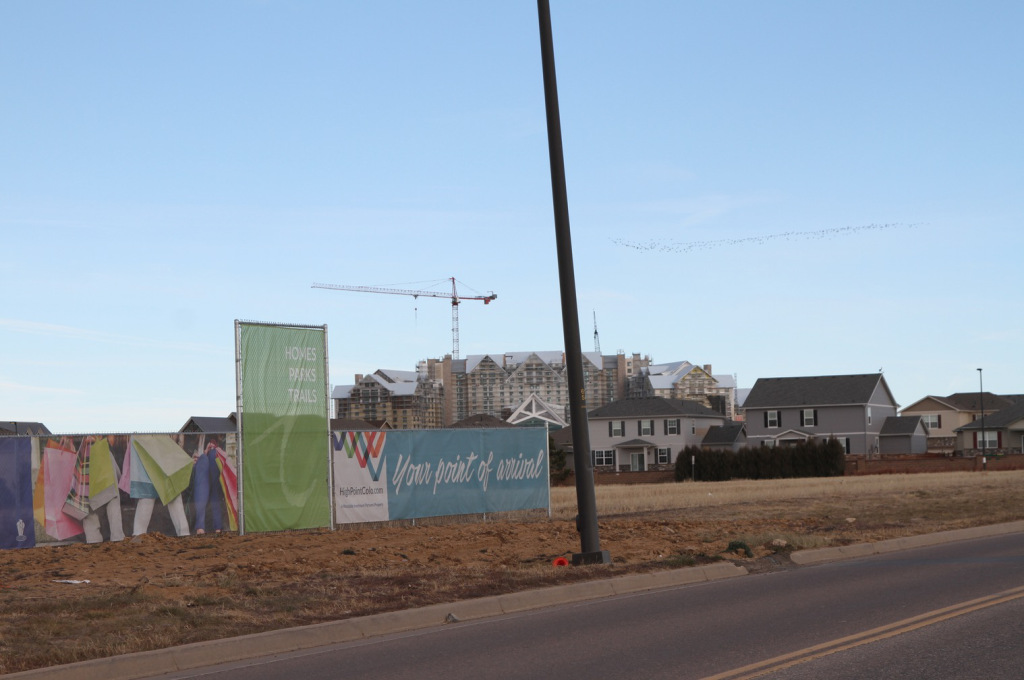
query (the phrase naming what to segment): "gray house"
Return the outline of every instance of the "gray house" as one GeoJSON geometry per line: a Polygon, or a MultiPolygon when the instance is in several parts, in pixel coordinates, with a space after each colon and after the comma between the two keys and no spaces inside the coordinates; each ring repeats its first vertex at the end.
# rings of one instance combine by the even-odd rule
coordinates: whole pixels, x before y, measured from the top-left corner
{"type": "Polygon", "coordinates": [[[728,423],[724,415],[696,401],[658,397],[618,399],[588,413],[590,443],[595,468],[622,471],[642,471],[650,469],[669,469],[674,465],[678,453],[687,446],[699,446],[710,428],[728,423]]]}
{"type": "Polygon", "coordinates": [[[880,452],[880,432],[886,419],[896,415],[898,406],[882,374],[872,374],[758,379],[744,402],[748,445],[787,445],[809,440],[825,440],[833,436],[843,444],[847,454],[870,454],[880,452]]]}
{"type": "Polygon", "coordinates": [[[901,455],[910,454],[922,454],[928,452],[928,430],[921,416],[887,417],[879,433],[880,447],[880,453],[901,455]]]}

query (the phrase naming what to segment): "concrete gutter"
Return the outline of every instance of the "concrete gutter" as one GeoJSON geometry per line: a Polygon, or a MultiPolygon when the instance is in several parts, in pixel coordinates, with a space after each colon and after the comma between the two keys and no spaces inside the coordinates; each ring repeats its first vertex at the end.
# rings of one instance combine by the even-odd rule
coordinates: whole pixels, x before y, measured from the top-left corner
{"type": "Polygon", "coordinates": [[[845,546],[807,550],[794,552],[791,556],[793,563],[802,566],[888,553],[913,548],[925,547],[964,540],[989,537],[1024,532],[1024,520],[1001,524],[975,527],[893,539],[883,541],[845,546]]]}
{"type": "Polygon", "coordinates": [[[218,664],[286,653],[463,621],[479,619],[553,606],[741,576],[748,574],[745,568],[724,562],[711,565],[591,581],[411,609],[224,639],[214,640],[3,675],[3,680],[132,680],[218,664]]]}
{"type": "MultiPolygon", "coordinates": [[[[286,653],[463,621],[473,620],[620,595],[631,594],[742,576],[749,571],[727,561],[704,566],[625,576],[507,594],[368,616],[185,645],[3,675],[3,680],[133,680],[212,665],[286,653]]],[[[803,566],[873,555],[970,539],[1024,532],[1024,521],[935,533],[871,543],[793,552],[790,557],[795,565],[803,566]]]]}

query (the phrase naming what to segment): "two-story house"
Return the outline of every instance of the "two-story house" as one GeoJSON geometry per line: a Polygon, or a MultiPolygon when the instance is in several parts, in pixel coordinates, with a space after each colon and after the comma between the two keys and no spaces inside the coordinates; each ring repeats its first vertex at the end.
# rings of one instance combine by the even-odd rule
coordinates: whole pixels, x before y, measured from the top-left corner
{"type": "Polygon", "coordinates": [[[880,451],[880,431],[887,418],[896,415],[898,406],[882,373],[854,375],[771,378],[759,378],[744,401],[746,432],[749,445],[778,446],[809,440],[825,440],[833,436],[842,443],[847,454],[871,454],[880,451]]]}
{"type": "Polygon", "coordinates": [[[989,415],[1013,405],[1013,398],[994,394],[989,392],[968,392],[939,396],[929,395],[909,405],[900,411],[903,416],[920,415],[928,429],[928,452],[950,454],[964,448],[957,448],[958,429],[980,419],[983,412],[989,415]]]}
{"type": "Polygon", "coordinates": [[[724,425],[727,421],[724,415],[695,401],[657,397],[643,397],[618,400],[590,411],[588,415],[590,444],[595,468],[622,471],[642,471],[650,469],[669,469],[674,465],[678,453],[687,446],[700,446],[710,427],[724,425]]]}

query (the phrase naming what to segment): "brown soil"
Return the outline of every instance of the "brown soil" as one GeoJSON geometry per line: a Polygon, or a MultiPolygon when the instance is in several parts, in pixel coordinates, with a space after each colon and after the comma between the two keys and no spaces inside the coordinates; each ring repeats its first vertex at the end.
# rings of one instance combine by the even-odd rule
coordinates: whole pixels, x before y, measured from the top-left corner
{"type": "Polygon", "coordinates": [[[795,548],[863,542],[1022,518],[1020,502],[998,504],[1007,499],[975,497],[958,502],[925,494],[894,498],[870,495],[854,500],[788,500],[605,517],[600,522],[601,547],[610,551],[612,565],[556,568],[552,561],[581,550],[574,523],[544,519],[422,526],[381,527],[254,535],[210,535],[179,539],[151,534],[117,543],[81,544],[0,552],[0,673],[222,637],[590,579],[685,566],[723,559],[736,561],[754,571],[788,567],[787,552],[795,548]],[[993,516],[992,508],[1006,508],[993,516]]]}

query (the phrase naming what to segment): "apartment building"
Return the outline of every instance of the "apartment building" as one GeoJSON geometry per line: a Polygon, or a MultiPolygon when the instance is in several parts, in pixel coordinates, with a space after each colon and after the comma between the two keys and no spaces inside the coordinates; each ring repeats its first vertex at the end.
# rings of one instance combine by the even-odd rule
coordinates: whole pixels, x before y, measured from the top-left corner
{"type": "Polygon", "coordinates": [[[696,401],[717,411],[732,421],[736,416],[736,381],[733,375],[714,375],[710,364],[698,366],[686,361],[675,361],[670,363],[651,365],[640,368],[628,381],[627,397],[632,398],[660,397],[667,399],[682,399],[696,401]]]}
{"type": "MultiPolygon", "coordinates": [[[[564,353],[560,351],[529,351],[469,356],[455,361],[449,354],[441,362],[442,379],[445,389],[445,413],[446,425],[475,414],[488,414],[505,420],[533,395],[557,411],[565,421],[570,421],[568,379],[564,353]]],[[[648,364],[650,359],[637,354],[602,355],[596,352],[583,352],[583,374],[588,409],[598,407],[625,396],[629,378],[648,364]]]]}
{"type": "Polygon", "coordinates": [[[355,375],[355,385],[337,385],[332,392],[335,418],[358,419],[373,422],[386,422],[395,429],[428,429],[445,426],[442,381],[429,373],[431,366],[426,362],[421,362],[417,371],[404,371],[381,369],[370,375],[355,375]]]}

